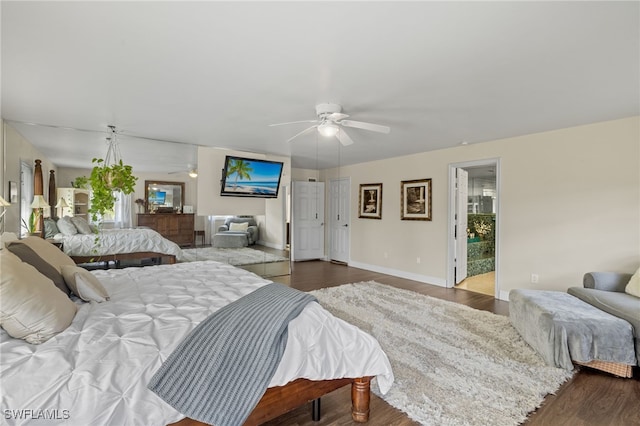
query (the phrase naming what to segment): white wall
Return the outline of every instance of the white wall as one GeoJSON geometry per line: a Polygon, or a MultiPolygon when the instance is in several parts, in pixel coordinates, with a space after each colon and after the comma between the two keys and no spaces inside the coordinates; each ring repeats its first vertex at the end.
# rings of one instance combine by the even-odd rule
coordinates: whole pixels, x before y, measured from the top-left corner
{"type": "MultiPolygon", "coordinates": [[[[38,150],[12,127],[7,123],[3,121],[3,134],[4,148],[0,153],[1,156],[0,161],[4,168],[4,172],[2,176],[2,192],[5,198],[9,202],[8,193],[9,180],[18,184],[18,197],[20,200],[20,166],[21,162],[25,162],[34,167],[36,158],[42,160],[43,186],[44,197],[51,205],[51,200],[48,200],[48,190],[50,170],[55,170],[57,176],[57,167],[52,163],[38,150]]],[[[4,217],[4,231],[19,234],[21,226],[19,205],[16,203],[6,208],[7,212],[4,217]]],[[[44,216],[48,216],[47,211],[44,216]]]]}
{"type": "Polygon", "coordinates": [[[290,158],[260,154],[205,147],[198,147],[198,160],[199,182],[197,194],[197,208],[198,214],[206,216],[221,215],[254,215],[260,222],[260,243],[276,248],[283,248],[285,243],[284,238],[284,225],[286,218],[286,212],[283,208],[287,191],[281,187],[290,185],[291,177],[290,158]],[[265,199],[261,198],[220,196],[221,174],[227,154],[242,157],[284,162],[279,194],[277,199],[265,199]]]}
{"type": "MultiPolygon", "coordinates": [[[[343,167],[339,175],[351,177],[351,264],[359,267],[393,273],[422,281],[445,285],[447,273],[448,164],[490,158],[499,158],[501,163],[501,183],[499,228],[500,270],[496,271],[502,293],[517,288],[551,289],[563,291],[572,286],[580,286],[584,272],[598,270],[634,272],[640,265],[640,116],[624,119],[436,151],[343,167]],[[421,178],[432,178],[432,221],[400,221],[400,181],[421,178]],[[382,220],[358,219],[359,184],[383,182],[382,220]],[[538,273],[539,284],[530,284],[530,273],[538,273]]],[[[338,175],[337,169],[322,172],[321,180],[327,181],[338,175]]]]}

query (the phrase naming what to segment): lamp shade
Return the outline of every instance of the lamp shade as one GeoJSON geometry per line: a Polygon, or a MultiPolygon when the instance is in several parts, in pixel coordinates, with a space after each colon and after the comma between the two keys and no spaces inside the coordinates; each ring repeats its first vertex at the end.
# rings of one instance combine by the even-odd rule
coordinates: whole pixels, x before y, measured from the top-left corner
{"type": "Polygon", "coordinates": [[[66,208],[70,206],[68,204],[63,197],[61,197],[58,202],[55,206],[55,208],[66,208]]]}
{"type": "Polygon", "coordinates": [[[10,203],[5,200],[1,195],[0,198],[0,207],[6,207],[11,205],[10,203]]]}
{"type": "Polygon", "coordinates": [[[36,195],[31,205],[31,208],[47,208],[51,207],[49,205],[44,198],[43,195],[36,195]]]}

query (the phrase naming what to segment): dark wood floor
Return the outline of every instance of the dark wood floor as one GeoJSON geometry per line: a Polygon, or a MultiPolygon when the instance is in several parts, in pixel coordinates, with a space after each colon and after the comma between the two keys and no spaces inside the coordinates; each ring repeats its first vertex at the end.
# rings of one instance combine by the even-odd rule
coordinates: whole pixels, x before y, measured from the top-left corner
{"type": "MultiPolygon", "coordinates": [[[[526,425],[569,425],[573,426],[588,425],[640,425],[640,383],[638,371],[634,371],[635,379],[622,379],[584,368],[560,388],[556,395],[548,396],[538,410],[530,415],[526,425]]],[[[488,296],[463,290],[447,289],[418,282],[322,261],[292,262],[292,274],[271,279],[304,291],[350,283],[371,280],[462,304],[502,315],[508,315],[508,303],[494,299],[488,296]]],[[[350,387],[338,390],[322,398],[322,419],[318,422],[311,421],[311,406],[297,409],[267,424],[272,426],[279,425],[296,426],[355,425],[350,416],[350,387]]],[[[404,414],[372,394],[370,426],[403,426],[416,424],[404,414]]],[[[491,419],[487,419],[486,425],[492,425],[491,419]]]]}

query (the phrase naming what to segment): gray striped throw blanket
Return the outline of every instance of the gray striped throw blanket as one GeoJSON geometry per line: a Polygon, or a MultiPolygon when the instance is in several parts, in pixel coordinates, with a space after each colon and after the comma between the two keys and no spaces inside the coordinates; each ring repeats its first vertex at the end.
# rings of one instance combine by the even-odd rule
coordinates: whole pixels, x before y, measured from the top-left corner
{"type": "Polygon", "coordinates": [[[218,426],[242,425],[263,395],[281,360],[287,341],[288,322],[297,316],[309,302],[316,301],[315,297],[280,284],[273,283],[264,286],[216,311],[194,329],[176,348],[151,379],[148,388],[181,413],[193,419],[218,426]]]}

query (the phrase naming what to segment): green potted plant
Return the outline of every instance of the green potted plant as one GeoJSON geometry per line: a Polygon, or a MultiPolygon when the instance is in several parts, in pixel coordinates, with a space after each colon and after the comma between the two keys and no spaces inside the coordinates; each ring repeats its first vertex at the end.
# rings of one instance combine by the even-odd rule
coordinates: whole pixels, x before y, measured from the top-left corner
{"type": "Polygon", "coordinates": [[[89,211],[92,217],[92,221],[97,222],[108,212],[113,211],[115,200],[114,193],[119,191],[125,194],[129,194],[134,192],[137,177],[133,176],[131,166],[123,164],[122,159],[111,165],[106,164],[103,159],[94,158],[92,162],[94,165],[89,178],[89,182],[92,192],[89,211]]]}
{"type": "Polygon", "coordinates": [[[36,231],[37,226],[39,217],[39,213],[38,209],[33,209],[29,217],[28,222],[21,218],[23,228],[26,230],[29,236],[40,236],[41,233],[36,231]]]}
{"type": "Polygon", "coordinates": [[[89,189],[89,180],[90,179],[85,176],[80,176],[75,178],[75,179],[72,183],[72,187],[74,188],[85,189],[89,189]]]}

